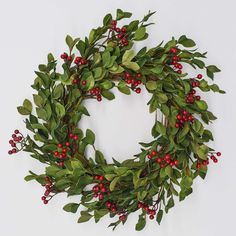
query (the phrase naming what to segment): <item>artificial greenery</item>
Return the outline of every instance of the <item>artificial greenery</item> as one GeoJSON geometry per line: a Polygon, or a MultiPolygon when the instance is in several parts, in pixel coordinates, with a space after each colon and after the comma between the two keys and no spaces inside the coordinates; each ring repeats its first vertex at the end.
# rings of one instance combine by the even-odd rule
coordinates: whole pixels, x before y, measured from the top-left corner
{"type": "Polygon", "coordinates": [[[10,141],[12,148],[8,154],[16,153],[21,150],[29,152],[31,157],[47,165],[43,174],[30,173],[24,180],[37,180],[46,190],[41,200],[46,204],[54,195],[67,192],[67,196],[77,195],[81,196],[80,201],[75,203],[70,203],[63,207],[65,211],[75,213],[82,206],[78,222],[85,222],[93,218],[98,222],[103,216],[108,215],[114,220],[110,225],[114,230],[120,223],[124,224],[131,213],[138,211],[139,215],[135,230],[141,230],[145,227],[147,217],[160,223],[164,212],[168,212],[173,206],[178,195],[180,201],[184,200],[192,191],[193,180],[199,176],[204,179],[210,162],[217,162],[217,158],[220,154],[206,144],[213,139],[212,133],[204,127],[217,118],[208,109],[207,103],[196,93],[196,89],[206,92],[210,91],[224,93],[217,85],[212,83],[215,73],[220,71],[215,65],[205,65],[206,53],[201,53],[196,50],[194,41],[184,35],[177,39],[173,38],[165,44],[162,43],[153,48],[144,47],[137,54],[132,48],[135,42],[145,40],[148,36],[147,27],[153,23],[148,23],[149,19],[154,13],[150,12],[141,21],[135,20],[119,28],[120,21],[125,18],[130,18],[132,14],[118,9],[115,20],[110,13],[104,17],[102,26],[91,30],[90,34],[84,40],[67,35],[68,52],[63,53],[59,61],[50,53],[46,64],[39,65],[39,70],[35,72],[37,76],[32,86],[35,91],[33,95],[33,104],[27,98],[18,109],[19,113],[27,117],[25,121],[26,127],[30,132],[26,137],[16,129],[10,141]],[[89,99],[95,99],[94,102],[101,102],[103,98],[110,100],[115,99],[114,93],[115,89],[127,95],[133,92],[140,94],[142,87],[148,91],[150,98],[148,105],[150,113],[162,112],[162,120],[156,119],[151,132],[154,139],[147,143],[140,142],[141,148],[139,153],[122,162],[114,159],[112,163],[108,163],[101,151],[96,148],[95,141],[95,134],[89,128],[85,131],[80,129],[81,118],[89,115],[84,102],[89,99]],[[194,70],[203,70],[204,76],[201,74],[191,77],[185,72],[185,65],[190,65],[194,70]],[[87,156],[87,149],[90,145],[94,151],[94,157],[87,156]],[[57,72],[57,62],[62,63],[63,73],[57,72]]]}

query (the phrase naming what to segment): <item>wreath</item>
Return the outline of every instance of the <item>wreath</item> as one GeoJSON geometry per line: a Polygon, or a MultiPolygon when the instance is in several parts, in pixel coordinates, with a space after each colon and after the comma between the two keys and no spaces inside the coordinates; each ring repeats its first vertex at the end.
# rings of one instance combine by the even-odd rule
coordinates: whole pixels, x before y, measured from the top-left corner
{"type": "Polygon", "coordinates": [[[173,38],[165,44],[162,43],[151,49],[143,48],[137,53],[132,49],[134,42],[145,40],[148,36],[146,30],[149,25],[148,20],[155,12],[150,12],[141,20],[134,20],[127,24],[120,27],[120,20],[130,18],[132,14],[118,9],[115,20],[110,13],[104,17],[102,26],[91,30],[90,34],[84,40],[67,35],[66,40],[68,51],[63,53],[58,62],[51,53],[47,56],[48,64],[40,64],[32,87],[35,91],[33,97],[35,112],[30,100],[25,99],[22,106],[17,107],[19,114],[27,116],[25,120],[26,128],[31,132],[25,137],[19,130],[15,130],[9,142],[12,148],[8,154],[17,153],[22,150],[30,153],[31,157],[46,165],[44,174],[37,174],[31,171],[29,175],[25,177],[26,181],[35,180],[43,186],[45,191],[41,199],[45,205],[58,193],[65,193],[69,196],[80,195],[80,201],[66,204],[63,209],[68,212],[76,213],[79,207],[83,206],[78,222],[85,222],[93,218],[98,222],[103,216],[108,215],[115,220],[109,226],[114,229],[120,224],[126,222],[129,215],[137,211],[139,215],[135,230],[142,230],[146,224],[146,219],[155,219],[160,224],[164,212],[168,213],[169,209],[173,207],[177,195],[182,202],[192,191],[193,180],[199,176],[204,179],[210,163],[217,163],[221,154],[205,144],[213,139],[213,134],[204,126],[217,118],[209,111],[207,103],[198,95],[196,90],[224,93],[217,85],[209,82],[214,79],[214,74],[220,71],[215,65],[205,65],[206,53],[200,53],[195,48],[195,42],[184,35],[177,39],[173,38]],[[128,95],[134,92],[138,94],[145,88],[151,96],[148,104],[150,113],[162,113],[161,121],[156,118],[151,133],[154,139],[148,143],[140,142],[141,152],[122,162],[113,158],[113,163],[107,163],[106,158],[95,146],[95,134],[88,128],[85,132],[79,128],[81,118],[89,115],[84,102],[89,99],[95,99],[98,103],[105,99],[111,100],[115,98],[113,90],[117,89],[122,93],[128,95]],[[193,76],[189,76],[185,71],[185,65],[191,65],[192,69],[193,76]],[[94,151],[94,157],[88,157],[87,150],[90,146],[94,151]],[[56,70],[57,63],[62,63],[62,74],[56,70]],[[204,76],[194,71],[203,70],[204,76]]]}

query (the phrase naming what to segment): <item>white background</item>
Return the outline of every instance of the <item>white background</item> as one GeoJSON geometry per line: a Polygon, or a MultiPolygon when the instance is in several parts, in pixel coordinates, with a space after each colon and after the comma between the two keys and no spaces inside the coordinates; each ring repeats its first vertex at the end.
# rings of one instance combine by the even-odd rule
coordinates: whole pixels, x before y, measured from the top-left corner
{"type": "MultiPolygon", "coordinates": [[[[47,53],[52,52],[57,57],[66,49],[64,38],[66,34],[83,37],[88,34],[90,29],[102,23],[103,16],[108,12],[115,13],[116,8],[134,12],[134,17],[141,18],[149,9],[158,13],[151,19],[157,24],[149,28],[150,37],[143,45],[153,46],[163,40],[168,40],[173,36],[187,35],[196,41],[200,50],[209,52],[208,59],[209,64],[216,64],[223,70],[216,78],[219,85],[227,91],[227,95],[211,94],[207,97],[210,108],[219,118],[211,127],[215,137],[214,147],[224,154],[217,165],[212,165],[205,181],[197,180],[194,185],[194,193],[188,197],[186,201],[177,204],[163,220],[160,227],[154,222],[148,222],[145,230],[141,233],[134,231],[134,226],[137,220],[137,215],[130,217],[125,227],[119,227],[112,235],[121,235],[128,234],[132,236],[144,234],[152,234],[162,236],[203,236],[210,235],[219,236],[223,235],[236,236],[235,221],[235,197],[236,193],[235,174],[235,137],[236,129],[235,88],[236,84],[235,71],[236,13],[235,15],[236,4],[234,0],[200,0],[196,1],[182,0],[162,0],[130,1],[118,0],[114,1],[102,0],[98,1],[92,0],[81,1],[77,0],[42,0],[38,1],[26,0],[17,1],[11,0],[6,1],[0,0],[0,61],[1,69],[0,78],[1,82],[0,103],[1,110],[0,135],[0,152],[1,156],[0,169],[0,235],[8,236],[75,235],[111,235],[111,231],[105,227],[110,223],[110,219],[106,218],[96,225],[93,221],[83,224],[76,224],[77,216],[62,211],[62,206],[70,201],[65,195],[58,196],[46,206],[42,204],[40,198],[43,192],[42,188],[34,182],[26,183],[23,179],[29,169],[37,172],[43,169],[36,161],[30,159],[28,154],[22,153],[15,156],[8,157],[7,153],[10,134],[16,127],[26,132],[21,116],[17,114],[16,106],[21,104],[24,98],[31,98],[32,91],[30,86],[34,78],[34,71],[39,63],[45,62],[47,53]]],[[[88,104],[92,117],[83,124],[93,129],[96,133],[99,140],[96,144],[109,158],[113,156],[120,160],[126,158],[139,151],[138,141],[148,141],[151,137],[149,133],[154,118],[148,114],[146,104],[149,98],[147,94],[134,95],[130,97],[117,93],[116,101],[88,104]]]]}

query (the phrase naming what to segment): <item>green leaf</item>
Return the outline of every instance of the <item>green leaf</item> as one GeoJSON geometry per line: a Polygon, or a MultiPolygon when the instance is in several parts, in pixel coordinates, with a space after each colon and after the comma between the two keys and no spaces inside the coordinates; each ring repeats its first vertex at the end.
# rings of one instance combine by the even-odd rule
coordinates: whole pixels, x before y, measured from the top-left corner
{"type": "Polygon", "coordinates": [[[120,178],[121,177],[116,177],[111,181],[110,186],[110,191],[113,191],[114,190],[116,185],[120,178]]]}
{"type": "Polygon", "coordinates": [[[194,47],[196,45],[194,41],[193,40],[188,38],[184,35],[183,35],[179,38],[178,43],[179,43],[183,45],[185,47],[194,47]]]}
{"type": "Polygon", "coordinates": [[[103,20],[103,24],[104,26],[108,26],[110,24],[112,19],[112,15],[111,14],[107,14],[104,18],[103,20]]]}
{"type": "Polygon", "coordinates": [[[96,32],[93,28],[90,32],[89,37],[89,44],[92,44],[94,41],[96,36],[96,32]]]}
{"type": "Polygon", "coordinates": [[[165,135],[166,133],[166,128],[161,122],[157,121],[156,123],[156,127],[155,127],[157,132],[161,134],[161,135],[165,135]]]}
{"type": "Polygon", "coordinates": [[[25,99],[23,103],[23,107],[29,111],[31,114],[32,110],[32,103],[27,99],[25,99]]]}
{"type": "Polygon", "coordinates": [[[210,65],[206,67],[208,71],[213,72],[211,73],[216,73],[221,71],[219,68],[214,65],[210,65]]]}
{"type": "Polygon", "coordinates": [[[167,176],[168,175],[171,179],[173,175],[173,170],[171,166],[169,165],[168,164],[165,168],[165,172],[167,176]]]}
{"type": "Polygon", "coordinates": [[[61,118],[65,115],[65,107],[61,104],[57,102],[55,105],[55,108],[57,116],[61,118]]]}
{"type": "Polygon", "coordinates": [[[146,221],[145,216],[141,215],[140,214],[139,219],[135,227],[135,228],[137,231],[141,231],[145,226],[146,225],[146,221]]]}
{"type": "Polygon", "coordinates": [[[125,67],[134,71],[138,71],[140,68],[140,66],[135,62],[124,62],[123,64],[125,67]]]}
{"type": "Polygon", "coordinates": [[[156,218],[156,220],[160,226],[160,224],[163,216],[163,210],[159,210],[157,213],[156,218]]]}
{"type": "Polygon", "coordinates": [[[164,68],[164,66],[162,65],[158,65],[156,66],[150,70],[151,72],[158,75],[159,74],[161,74],[164,68]]]}
{"type": "Polygon", "coordinates": [[[90,220],[93,216],[86,211],[81,211],[81,215],[77,222],[80,223],[86,222],[90,220]]]}
{"type": "Polygon", "coordinates": [[[104,97],[109,100],[111,100],[115,99],[115,97],[113,93],[109,91],[105,90],[104,89],[101,93],[103,97],[104,97]]]}
{"type": "Polygon", "coordinates": [[[208,109],[208,106],[206,102],[202,100],[200,101],[195,101],[196,104],[199,109],[204,111],[208,109]]]}
{"type": "Polygon", "coordinates": [[[187,176],[183,177],[183,178],[180,183],[181,186],[186,188],[190,188],[192,186],[193,182],[192,178],[188,176],[187,176]]]}
{"type": "Polygon", "coordinates": [[[29,111],[25,108],[22,106],[18,106],[17,109],[19,113],[19,114],[24,115],[30,115],[30,111],[29,111]]]}
{"type": "Polygon", "coordinates": [[[122,58],[122,63],[127,62],[133,61],[132,60],[135,56],[136,54],[134,50],[126,50],[122,58]]]}
{"type": "Polygon", "coordinates": [[[120,20],[124,18],[130,18],[132,15],[132,13],[128,12],[124,12],[120,9],[117,9],[116,20],[120,20]]]}
{"type": "Polygon", "coordinates": [[[41,96],[37,94],[33,94],[34,103],[39,107],[43,107],[44,105],[44,100],[41,96]]]}
{"type": "Polygon", "coordinates": [[[89,129],[87,129],[86,132],[86,137],[82,140],[88,144],[93,145],[95,141],[95,134],[89,129]]]}
{"type": "Polygon", "coordinates": [[[63,210],[67,212],[76,213],[78,208],[80,205],[81,204],[73,203],[68,203],[70,204],[66,204],[63,208],[63,210]]]}
{"type": "Polygon", "coordinates": [[[166,213],[168,213],[169,209],[173,207],[174,207],[174,199],[171,197],[168,201],[166,206],[165,209],[166,213]]]}
{"type": "Polygon", "coordinates": [[[196,153],[199,157],[200,158],[204,160],[206,160],[208,155],[209,150],[208,146],[207,146],[203,144],[201,145],[197,148],[196,153]]]}
{"type": "Polygon", "coordinates": [[[120,81],[118,84],[118,90],[123,93],[127,95],[129,95],[131,93],[129,88],[124,81],[120,81]]]}
{"type": "Polygon", "coordinates": [[[146,28],[142,26],[135,31],[134,40],[142,40],[145,36],[146,32],[146,28]]]}
{"type": "Polygon", "coordinates": [[[67,35],[65,41],[66,39],[66,43],[68,46],[70,50],[73,46],[74,41],[72,37],[69,35],[67,35]]]}
{"type": "Polygon", "coordinates": [[[162,93],[156,93],[157,101],[162,104],[167,102],[168,100],[168,98],[166,94],[162,93]]]}
{"type": "Polygon", "coordinates": [[[106,69],[107,67],[110,63],[111,59],[111,56],[109,51],[105,51],[102,55],[102,59],[103,65],[106,69]]]}
{"type": "Polygon", "coordinates": [[[157,82],[152,80],[149,80],[146,84],[147,89],[151,90],[151,91],[156,89],[157,87],[157,82]]]}
{"type": "Polygon", "coordinates": [[[95,160],[97,164],[105,165],[106,163],[106,161],[104,157],[103,153],[98,150],[96,150],[95,155],[95,160]]]}
{"type": "Polygon", "coordinates": [[[61,83],[59,84],[53,89],[53,93],[51,94],[53,94],[53,98],[56,99],[58,99],[62,97],[64,93],[64,87],[61,83]]]}

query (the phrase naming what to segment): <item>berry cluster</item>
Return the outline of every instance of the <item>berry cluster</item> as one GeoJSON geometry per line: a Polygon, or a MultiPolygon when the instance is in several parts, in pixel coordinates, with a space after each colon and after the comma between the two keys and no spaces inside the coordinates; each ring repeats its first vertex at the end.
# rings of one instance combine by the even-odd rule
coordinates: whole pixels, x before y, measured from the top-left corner
{"type": "Polygon", "coordinates": [[[70,132],[68,134],[69,141],[67,141],[63,144],[61,143],[57,144],[57,150],[53,152],[53,155],[59,159],[58,165],[61,167],[64,167],[64,160],[70,157],[70,152],[73,151],[71,147],[73,144],[76,149],[78,148],[77,143],[79,136],[74,134],[70,132]]]}
{"type": "Polygon", "coordinates": [[[93,178],[98,181],[98,182],[99,183],[92,187],[93,195],[94,197],[100,199],[98,200],[103,200],[105,194],[109,194],[109,189],[107,187],[108,183],[104,182],[106,181],[104,177],[105,176],[97,175],[93,178]]]}
{"type": "Polygon", "coordinates": [[[85,65],[89,62],[87,60],[81,57],[76,57],[74,61],[75,64],[78,65],[85,65]]]}
{"type": "Polygon", "coordinates": [[[17,144],[21,144],[21,148],[22,148],[24,137],[19,131],[20,130],[15,130],[13,134],[12,135],[12,139],[9,140],[9,144],[11,145],[12,149],[8,151],[8,153],[9,155],[17,153],[20,150],[17,148],[17,144]]]}
{"type": "Polygon", "coordinates": [[[180,163],[179,162],[178,160],[173,158],[171,154],[166,154],[162,157],[158,157],[155,161],[159,164],[161,168],[165,168],[168,164],[169,165],[172,167],[176,166],[180,163]]]}
{"type": "Polygon", "coordinates": [[[142,76],[142,74],[140,73],[136,73],[135,77],[134,75],[133,77],[129,72],[125,72],[124,74],[124,78],[125,82],[129,85],[131,85],[131,89],[135,91],[137,94],[141,93],[141,88],[137,87],[138,86],[142,83],[140,79],[142,76]]]}
{"type": "Polygon", "coordinates": [[[117,205],[114,203],[110,201],[106,201],[105,206],[106,204],[106,206],[110,212],[115,213],[118,215],[119,215],[119,220],[121,221],[125,221],[127,216],[126,215],[124,212],[117,212],[117,205]]]}
{"type": "Polygon", "coordinates": [[[41,197],[41,201],[42,200],[44,204],[48,204],[49,200],[51,200],[52,196],[50,196],[50,192],[51,193],[53,188],[53,184],[49,177],[45,177],[46,184],[44,185],[45,189],[44,195],[41,197]]]}
{"type": "Polygon", "coordinates": [[[202,98],[198,95],[196,95],[196,90],[192,89],[187,95],[186,98],[186,102],[189,104],[194,104],[195,100],[199,100],[202,98]]]}
{"type": "Polygon", "coordinates": [[[120,41],[120,45],[127,46],[129,45],[129,41],[127,39],[126,34],[127,30],[126,27],[122,27],[122,28],[117,27],[117,22],[116,20],[112,20],[111,25],[111,29],[112,31],[118,33],[114,36],[120,41]]]}
{"type": "Polygon", "coordinates": [[[176,55],[178,51],[177,48],[173,47],[170,49],[170,53],[172,54],[171,59],[171,64],[175,67],[173,68],[177,69],[177,73],[182,74],[182,69],[183,67],[181,63],[180,65],[179,61],[182,59],[180,57],[176,55]]]}
{"type": "Polygon", "coordinates": [[[184,123],[187,122],[194,122],[194,116],[193,118],[192,114],[185,110],[184,110],[180,112],[179,112],[176,117],[177,120],[175,126],[177,128],[182,128],[184,127],[184,123]]]}
{"type": "Polygon", "coordinates": [[[149,219],[153,220],[157,212],[156,213],[156,209],[155,206],[151,206],[151,207],[144,203],[140,202],[138,204],[138,208],[142,209],[149,215],[149,219]]]}
{"type": "Polygon", "coordinates": [[[67,53],[63,53],[62,55],[61,53],[61,57],[60,55],[61,59],[62,59],[69,62],[72,61],[72,57],[70,55],[69,57],[67,53]]]}
{"type": "MultiPolygon", "coordinates": [[[[218,161],[218,158],[217,160],[216,156],[219,157],[221,156],[221,152],[212,152],[208,154],[210,155],[209,156],[211,160],[215,163],[219,162],[218,161]]],[[[198,161],[198,162],[196,166],[197,169],[199,169],[203,167],[204,166],[210,165],[209,164],[209,158],[206,159],[208,160],[198,161]]]]}
{"type": "Polygon", "coordinates": [[[94,87],[94,88],[90,90],[90,94],[93,96],[96,96],[97,100],[97,101],[101,102],[99,101],[102,101],[101,90],[99,87],[94,87]]]}

